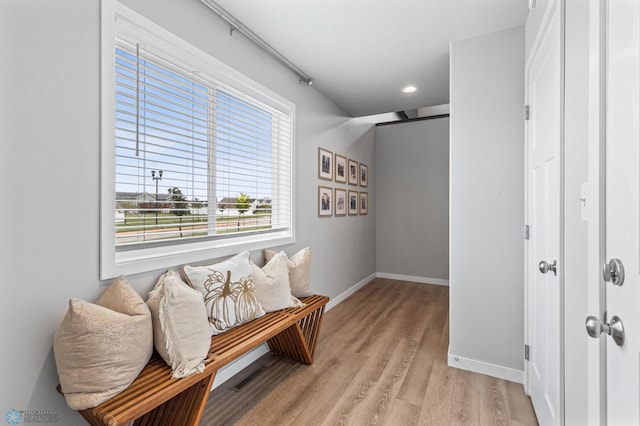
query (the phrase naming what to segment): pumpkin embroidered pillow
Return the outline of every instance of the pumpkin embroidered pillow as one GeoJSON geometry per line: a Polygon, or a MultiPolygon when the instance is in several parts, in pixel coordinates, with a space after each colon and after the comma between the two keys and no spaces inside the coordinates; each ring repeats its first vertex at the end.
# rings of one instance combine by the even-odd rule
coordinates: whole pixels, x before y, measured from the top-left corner
{"type": "Polygon", "coordinates": [[[249,252],[243,252],[223,262],[205,266],[184,266],[182,270],[184,277],[189,284],[203,294],[208,316],[211,333],[215,335],[264,315],[264,311],[257,298],[253,278],[249,252]]]}

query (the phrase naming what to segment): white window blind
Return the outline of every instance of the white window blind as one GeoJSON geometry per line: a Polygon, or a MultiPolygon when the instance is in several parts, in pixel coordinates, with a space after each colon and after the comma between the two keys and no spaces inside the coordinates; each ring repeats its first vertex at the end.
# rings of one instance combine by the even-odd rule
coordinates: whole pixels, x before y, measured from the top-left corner
{"type": "Polygon", "coordinates": [[[292,113],[276,101],[271,106],[269,96],[251,96],[261,92],[254,87],[246,93],[243,81],[227,74],[218,79],[215,68],[207,65],[213,59],[199,51],[186,52],[167,42],[167,33],[160,37],[125,20],[116,26],[114,73],[114,150],[115,225],[113,229],[115,252],[144,251],[143,258],[154,257],[154,246],[158,255],[165,256],[169,246],[184,247],[197,243],[199,252],[204,247],[233,246],[235,240],[242,244],[256,240],[263,241],[292,234],[292,147],[292,113]],[[235,87],[227,82],[236,80],[242,83],[235,87]]]}

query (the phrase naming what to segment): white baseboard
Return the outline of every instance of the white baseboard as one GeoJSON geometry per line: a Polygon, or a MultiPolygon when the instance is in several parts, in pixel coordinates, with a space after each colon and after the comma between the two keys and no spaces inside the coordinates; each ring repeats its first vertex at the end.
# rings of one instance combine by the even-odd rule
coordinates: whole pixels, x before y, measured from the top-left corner
{"type": "Polygon", "coordinates": [[[235,375],[248,366],[259,359],[261,357],[269,352],[267,345],[265,343],[248,352],[229,364],[219,369],[216,374],[212,388],[212,390],[218,387],[235,375]]]}
{"type": "Polygon", "coordinates": [[[326,306],[326,311],[331,309],[337,305],[342,302],[355,292],[363,287],[370,282],[376,277],[376,273],[374,273],[363,279],[336,297],[332,298],[326,306]]]}
{"type": "Polygon", "coordinates": [[[458,356],[449,352],[448,357],[448,364],[450,367],[457,368],[482,374],[521,384],[524,382],[524,371],[487,363],[485,362],[458,356]]]}
{"type": "Polygon", "coordinates": [[[374,275],[379,278],[394,279],[394,280],[407,281],[419,283],[425,283],[432,284],[436,285],[449,286],[449,280],[433,278],[415,276],[396,274],[390,273],[378,272],[374,275]]]}

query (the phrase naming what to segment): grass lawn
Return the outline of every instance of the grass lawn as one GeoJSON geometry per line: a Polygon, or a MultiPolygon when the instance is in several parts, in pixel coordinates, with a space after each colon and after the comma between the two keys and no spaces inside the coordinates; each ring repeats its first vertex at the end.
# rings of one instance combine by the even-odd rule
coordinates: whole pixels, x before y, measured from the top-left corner
{"type": "MultiPolygon", "coordinates": [[[[178,227],[185,229],[206,227],[208,219],[207,215],[190,215],[178,216],[168,213],[158,213],[157,218],[157,225],[155,213],[148,213],[144,214],[136,213],[127,213],[124,221],[116,223],[116,233],[128,232],[145,230],[150,231],[178,227]]],[[[225,233],[238,232],[237,225],[239,223],[243,231],[247,231],[271,228],[271,218],[263,215],[258,219],[254,216],[240,217],[242,216],[228,216],[216,218],[216,228],[218,234],[225,233]],[[255,223],[256,227],[244,227],[242,223],[249,224],[255,223]],[[256,223],[257,219],[261,222],[268,222],[268,224],[262,224],[256,223]]],[[[206,235],[206,231],[201,234],[206,235]]]]}

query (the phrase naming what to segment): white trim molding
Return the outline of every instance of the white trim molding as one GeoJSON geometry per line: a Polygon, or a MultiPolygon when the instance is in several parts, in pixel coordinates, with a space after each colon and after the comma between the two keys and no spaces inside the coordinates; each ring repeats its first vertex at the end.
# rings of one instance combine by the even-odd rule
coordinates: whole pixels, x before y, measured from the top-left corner
{"type": "Polygon", "coordinates": [[[510,368],[485,362],[458,356],[449,352],[448,357],[448,366],[494,377],[505,380],[521,384],[524,382],[524,371],[510,368]]]}
{"type": "Polygon", "coordinates": [[[406,275],[396,274],[390,273],[378,272],[374,275],[378,278],[394,279],[396,280],[430,284],[446,286],[449,286],[449,280],[433,278],[406,275]]]}
{"type": "Polygon", "coordinates": [[[218,370],[215,376],[211,390],[215,389],[240,372],[261,357],[269,353],[267,344],[265,343],[250,351],[240,357],[234,361],[218,370]]]}
{"type": "Polygon", "coordinates": [[[368,284],[374,279],[376,278],[376,272],[366,277],[342,293],[335,297],[330,300],[326,307],[326,311],[328,311],[334,307],[341,303],[345,300],[350,296],[363,287],[368,284]]]}

